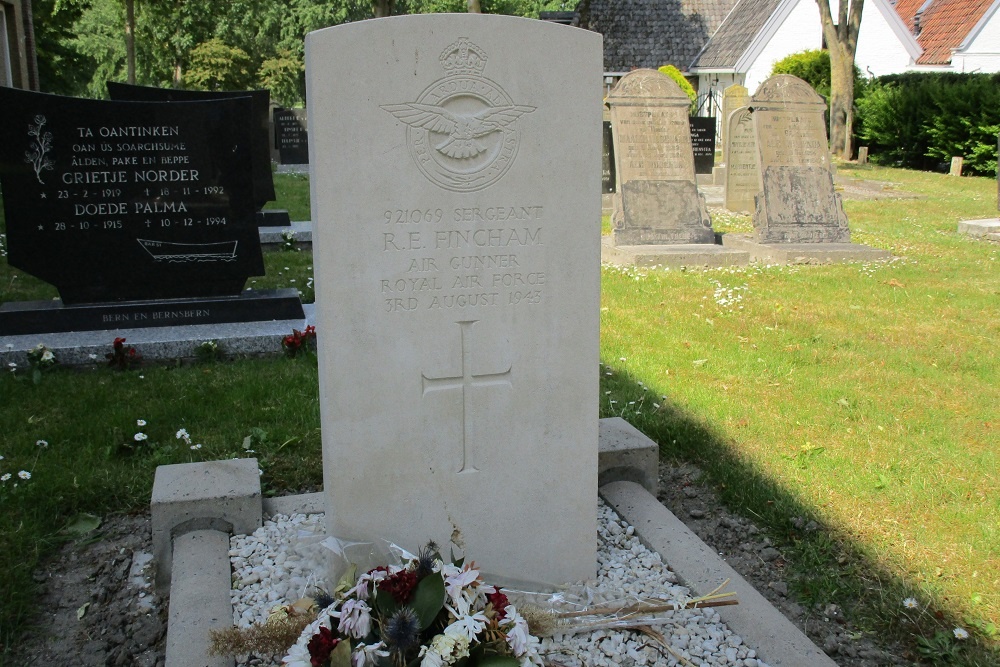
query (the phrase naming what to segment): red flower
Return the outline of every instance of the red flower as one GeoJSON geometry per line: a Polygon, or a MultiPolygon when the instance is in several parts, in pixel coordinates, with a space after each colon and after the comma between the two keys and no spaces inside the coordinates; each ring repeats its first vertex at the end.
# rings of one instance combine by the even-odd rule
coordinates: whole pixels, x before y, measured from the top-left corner
{"type": "Polygon", "coordinates": [[[418,582],[417,574],[407,570],[403,570],[386,578],[378,583],[378,588],[390,594],[397,603],[401,605],[408,603],[418,582]]]}
{"type": "Polygon", "coordinates": [[[487,601],[492,605],[493,609],[497,614],[497,620],[502,620],[506,617],[505,608],[510,604],[507,596],[498,590],[494,593],[486,595],[487,601]]]}
{"type": "Polygon", "coordinates": [[[321,626],[318,633],[311,638],[307,646],[310,654],[312,667],[322,667],[329,659],[330,655],[339,643],[340,639],[333,636],[333,632],[329,629],[321,626]]]}

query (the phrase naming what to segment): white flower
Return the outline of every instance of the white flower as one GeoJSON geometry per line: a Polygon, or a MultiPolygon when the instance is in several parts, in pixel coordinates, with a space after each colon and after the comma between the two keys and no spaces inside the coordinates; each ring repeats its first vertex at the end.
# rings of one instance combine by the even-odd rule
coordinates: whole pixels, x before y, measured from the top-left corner
{"type": "Polygon", "coordinates": [[[140,442],[144,441],[148,439],[147,435],[141,432],[139,432],[134,435],[134,439],[136,442],[140,442]]]}
{"type": "Polygon", "coordinates": [[[968,639],[969,633],[965,629],[960,627],[953,628],[953,634],[955,638],[959,640],[963,640],[968,639]]]}
{"type": "Polygon", "coordinates": [[[17,366],[18,365],[14,362],[9,362],[7,366],[13,370],[16,370],[17,366]]]}
{"type": "Polygon", "coordinates": [[[339,613],[340,619],[337,630],[342,634],[349,634],[357,639],[365,638],[371,631],[371,623],[370,608],[364,601],[353,599],[347,599],[343,604],[339,613]]]}
{"type": "Polygon", "coordinates": [[[147,425],[146,421],[142,419],[137,419],[136,423],[138,427],[143,427],[147,425]]]}
{"type": "Polygon", "coordinates": [[[185,443],[190,444],[191,440],[188,432],[183,427],[176,432],[176,439],[182,439],[185,443]]]}
{"type": "Polygon", "coordinates": [[[423,659],[420,667],[441,667],[453,664],[469,655],[470,640],[463,634],[449,634],[447,628],[444,634],[436,635],[432,640],[429,647],[422,647],[420,654],[423,659]]]}
{"type": "Polygon", "coordinates": [[[41,361],[46,361],[46,362],[54,360],[54,354],[49,350],[44,350],[46,351],[42,354],[41,361]]]}
{"type": "Polygon", "coordinates": [[[918,603],[916,599],[911,597],[907,597],[909,598],[904,599],[902,603],[905,608],[910,609],[914,609],[918,607],[918,603]]]}
{"type": "Polygon", "coordinates": [[[87,355],[89,360],[93,361],[97,360],[97,355],[93,353],[87,355]]]}
{"type": "Polygon", "coordinates": [[[0,476],[0,481],[5,482],[12,478],[10,473],[3,474],[5,475],[0,476]]]}
{"type": "Polygon", "coordinates": [[[191,445],[190,448],[192,450],[197,450],[202,448],[202,444],[198,443],[200,444],[191,445]]]}
{"type": "Polygon", "coordinates": [[[370,646],[363,644],[358,644],[351,656],[352,667],[365,667],[369,665],[376,665],[380,658],[384,658],[389,656],[389,652],[385,650],[384,642],[380,641],[370,646]]]}
{"type": "Polygon", "coordinates": [[[18,474],[18,477],[23,480],[27,480],[31,478],[31,473],[25,470],[21,470],[18,474]]]}
{"type": "Polygon", "coordinates": [[[516,657],[521,657],[527,650],[529,634],[528,624],[524,618],[519,615],[514,605],[507,605],[504,610],[505,623],[510,623],[511,626],[506,635],[507,642],[516,657]]]}
{"type": "Polygon", "coordinates": [[[48,447],[48,442],[44,440],[41,439],[36,441],[36,445],[40,447],[48,447]]]}
{"type": "Polygon", "coordinates": [[[445,635],[464,635],[470,642],[476,639],[479,633],[485,629],[488,620],[484,613],[480,611],[474,614],[462,616],[445,629],[445,635]]]}
{"type": "Polygon", "coordinates": [[[3,460],[4,458],[4,456],[0,455],[0,460],[3,460]]]}
{"type": "Polygon", "coordinates": [[[306,645],[297,643],[290,648],[287,654],[282,660],[282,665],[289,667],[312,667],[311,655],[306,645]]]}

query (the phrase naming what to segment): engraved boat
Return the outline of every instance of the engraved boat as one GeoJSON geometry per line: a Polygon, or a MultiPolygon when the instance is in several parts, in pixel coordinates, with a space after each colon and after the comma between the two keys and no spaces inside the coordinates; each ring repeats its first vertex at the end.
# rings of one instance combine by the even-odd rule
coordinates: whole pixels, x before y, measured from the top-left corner
{"type": "Polygon", "coordinates": [[[238,240],[202,243],[185,243],[151,240],[137,238],[138,243],[152,256],[155,261],[185,262],[235,261],[238,240]]]}

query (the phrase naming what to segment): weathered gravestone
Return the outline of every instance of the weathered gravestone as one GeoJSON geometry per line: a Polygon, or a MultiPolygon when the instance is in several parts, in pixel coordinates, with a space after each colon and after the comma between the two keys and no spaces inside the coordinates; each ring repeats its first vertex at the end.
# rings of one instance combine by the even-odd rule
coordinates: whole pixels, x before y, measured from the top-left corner
{"type": "Polygon", "coordinates": [[[298,298],[283,294],[251,295],[241,292],[247,277],[265,273],[253,207],[253,188],[248,170],[250,98],[172,104],[86,100],[0,88],[0,103],[6,115],[0,130],[0,184],[3,188],[8,247],[8,263],[56,286],[62,301],[7,303],[0,310],[0,333],[7,334],[294,318],[303,316],[298,298]]]}
{"type": "Polygon", "coordinates": [[[315,249],[321,404],[329,534],[351,540],[387,539],[413,550],[431,538],[445,546],[454,535],[485,571],[510,578],[553,582],[592,577],[595,572],[597,454],[600,160],[602,47],[600,35],[568,27],[512,17],[455,14],[395,17],[328,28],[307,35],[306,48],[315,249]]]}
{"type": "Polygon", "coordinates": [[[309,164],[307,118],[305,109],[274,109],[273,116],[275,143],[281,164],[309,164]]]}
{"type": "Polygon", "coordinates": [[[725,162],[726,166],[724,189],[724,205],[727,210],[749,213],[754,212],[754,203],[759,184],[756,143],[753,120],[753,114],[749,107],[743,107],[732,112],[726,120],[725,162]]]}
{"type": "Polygon", "coordinates": [[[606,99],[611,111],[618,184],[613,217],[614,227],[614,245],[619,246],[637,245],[712,244],[714,239],[705,202],[697,190],[688,114],[690,99],[671,78],[655,70],[642,69],[631,72],[621,79],[606,99]]]}
{"type": "Polygon", "coordinates": [[[850,235],[840,196],[834,189],[824,120],[825,102],[807,83],[791,75],[774,75],[760,85],[751,102],[757,151],[759,184],[754,214],[756,239],[762,243],[850,243],[850,235]]]}
{"type": "Polygon", "coordinates": [[[725,88],[723,92],[721,108],[722,127],[720,140],[723,146],[727,145],[729,128],[727,126],[728,119],[733,112],[740,108],[749,106],[750,102],[750,96],[747,88],[739,84],[735,84],[725,88]]]}

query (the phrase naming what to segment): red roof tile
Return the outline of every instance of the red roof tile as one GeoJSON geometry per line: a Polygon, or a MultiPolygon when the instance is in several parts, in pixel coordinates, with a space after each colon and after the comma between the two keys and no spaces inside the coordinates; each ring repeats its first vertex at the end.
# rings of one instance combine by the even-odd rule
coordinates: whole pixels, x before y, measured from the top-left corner
{"type": "Polygon", "coordinates": [[[948,64],[951,60],[951,51],[959,46],[995,0],[922,0],[896,0],[895,9],[911,32],[916,33],[915,26],[917,12],[926,4],[927,6],[919,18],[919,33],[915,35],[924,52],[916,64],[948,64]]]}

